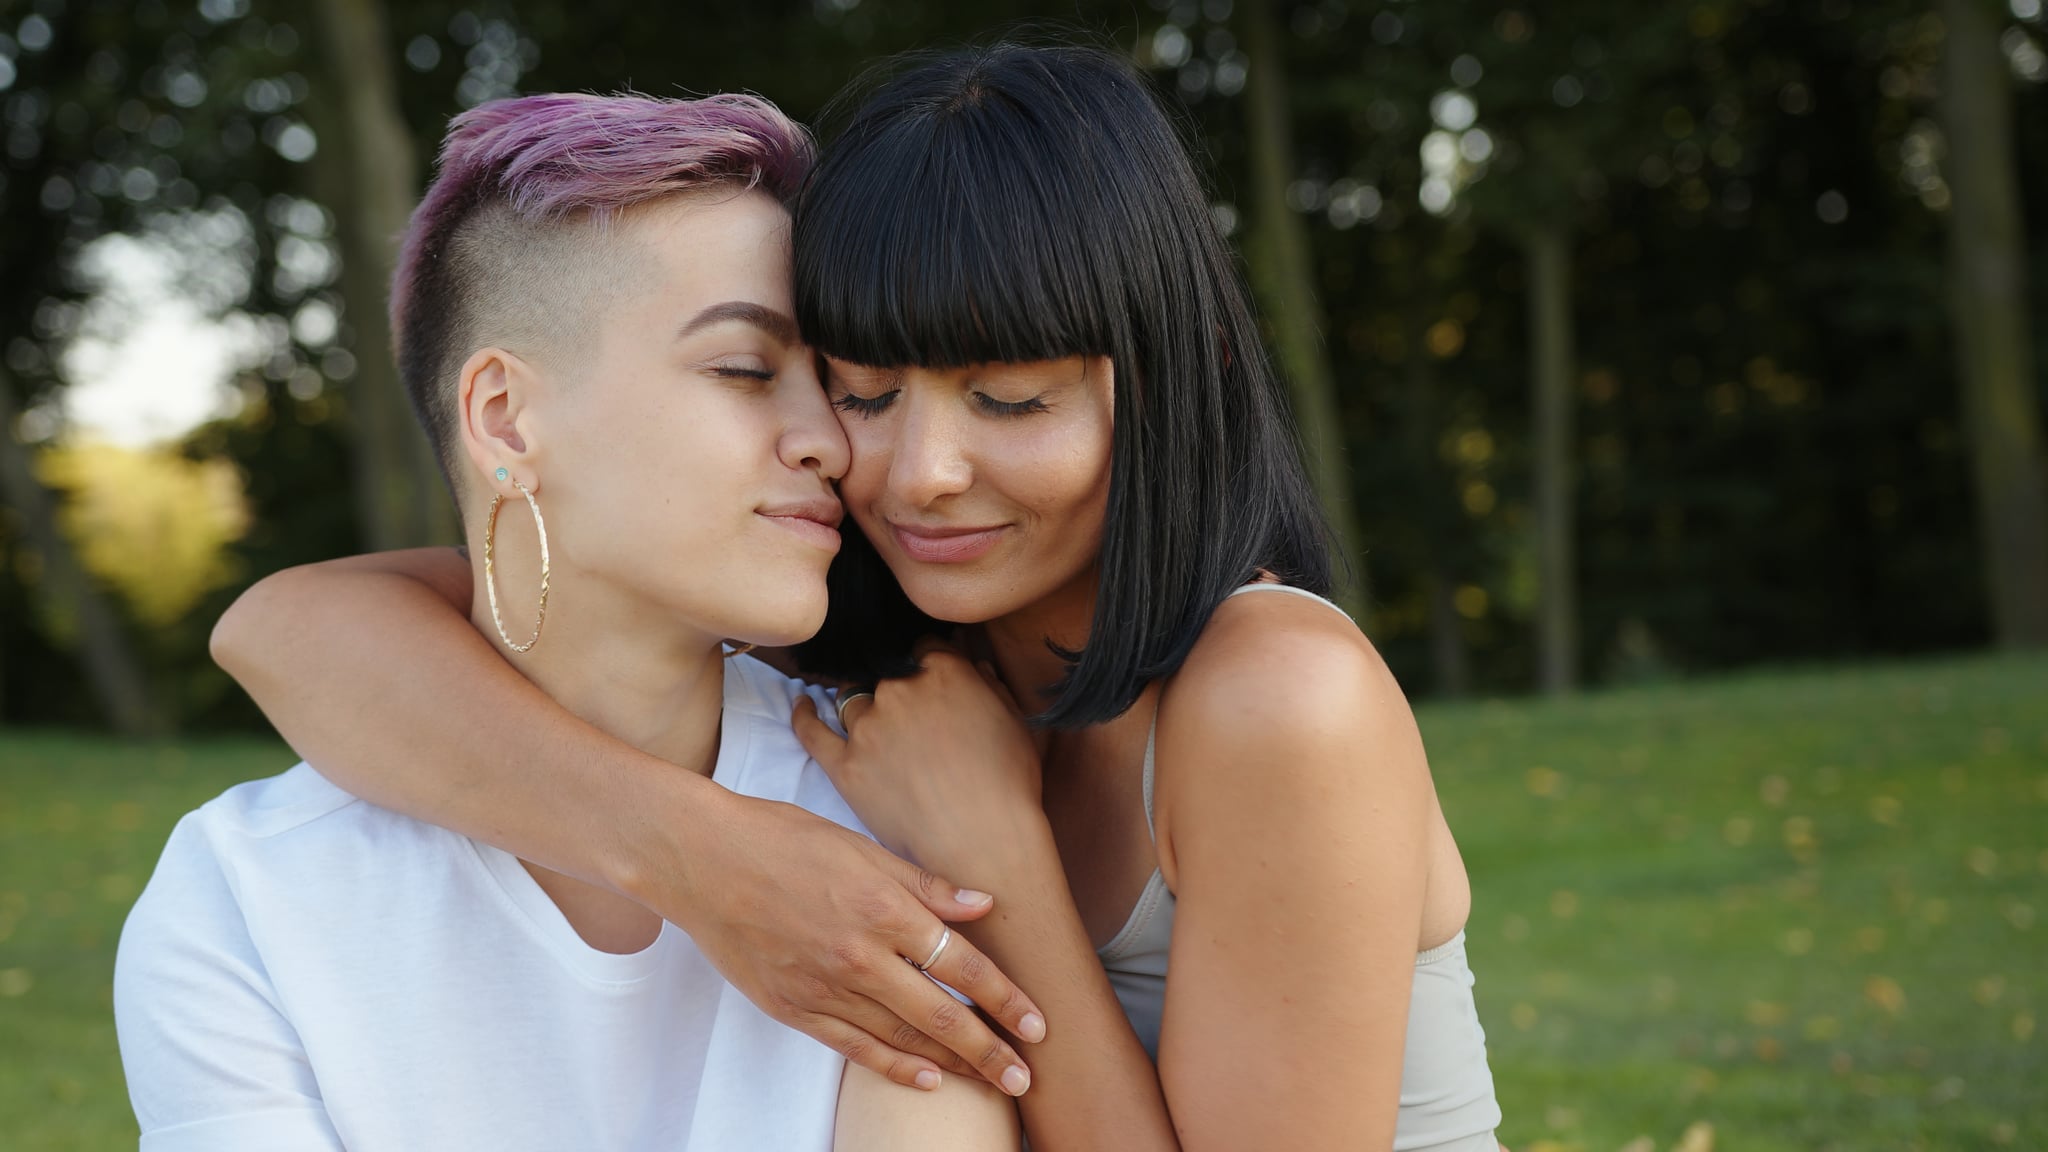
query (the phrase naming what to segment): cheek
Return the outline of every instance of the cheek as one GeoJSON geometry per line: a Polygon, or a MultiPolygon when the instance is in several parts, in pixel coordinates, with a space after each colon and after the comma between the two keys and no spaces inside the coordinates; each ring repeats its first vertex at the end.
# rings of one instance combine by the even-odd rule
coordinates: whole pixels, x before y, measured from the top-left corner
{"type": "Polygon", "coordinates": [[[893,438],[887,427],[895,422],[847,417],[842,422],[849,449],[849,468],[837,484],[843,499],[851,505],[865,504],[880,496],[886,487],[893,448],[893,438]]]}
{"type": "Polygon", "coordinates": [[[1109,442],[1105,431],[1089,425],[1053,427],[1034,434],[1029,440],[1010,445],[1002,471],[1012,497],[1042,520],[1069,530],[1099,524],[1106,507],[1109,471],[1109,442]]]}

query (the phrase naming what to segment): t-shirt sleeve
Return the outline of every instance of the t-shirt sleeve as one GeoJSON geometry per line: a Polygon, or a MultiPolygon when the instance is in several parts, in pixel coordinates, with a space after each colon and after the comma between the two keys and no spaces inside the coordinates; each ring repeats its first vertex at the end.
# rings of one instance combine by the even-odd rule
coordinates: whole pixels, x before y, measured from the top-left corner
{"type": "Polygon", "coordinates": [[[337,1152],[344,1147],[329,1118],[299,1036],[283,1012],[229,880],[205,810],[187,816],[175,830],[153,876],[123,929],[115,966],[114,1003],[120,1049],[144,1152],[234,1149],[337,1152]]]}

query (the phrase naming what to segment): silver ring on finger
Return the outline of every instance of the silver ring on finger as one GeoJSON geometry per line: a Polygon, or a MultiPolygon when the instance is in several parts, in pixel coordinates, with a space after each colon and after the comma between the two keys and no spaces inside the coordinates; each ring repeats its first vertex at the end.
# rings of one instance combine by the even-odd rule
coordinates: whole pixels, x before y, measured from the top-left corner
{"type": "Polygon", "coordinates": [[[836,697],[835,708],[842,729],[846,729],[849,718],[849,706],[856,701],[865,700],[871,704],[875,702],[875,695],[872,691],[862,690],[836,697]]]}
{"type": "Polygon", "coordinates": [[[952,934],[950,928],[944,928],[937,944],[927,959],[921,964],[906,956],[905,961],[921,972],[927,971],[930,967],[936,963],[950,942],[952,934]]]}

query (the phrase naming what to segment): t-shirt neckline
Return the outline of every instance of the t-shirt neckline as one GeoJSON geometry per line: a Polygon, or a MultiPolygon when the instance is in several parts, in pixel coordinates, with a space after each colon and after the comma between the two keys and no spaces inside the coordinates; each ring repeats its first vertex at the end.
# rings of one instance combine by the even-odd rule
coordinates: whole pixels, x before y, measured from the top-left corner
{"type": "MultiPolygon", "coordinates": [[[[601,984],[628,984],[652,975],[685,934],[671,922],[664,921],[657,937],[645,948],[625,954],[606,952],[586,943],[517,856],[493,846],[467,837],[477,859],[530,931],[569,969],[588,981],[601,984]]],[[[712,780],[730,790],[739,791],[751,742],[751,727],[744,711],[733,707],[735,689],[741,674],[727,660],[723,670],[720,738],[712,780]]]]}

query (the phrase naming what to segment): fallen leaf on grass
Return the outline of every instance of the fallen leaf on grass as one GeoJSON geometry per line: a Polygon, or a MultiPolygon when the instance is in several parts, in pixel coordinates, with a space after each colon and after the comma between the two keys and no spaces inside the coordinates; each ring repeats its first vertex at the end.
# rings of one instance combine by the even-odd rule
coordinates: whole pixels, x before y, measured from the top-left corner
{"type": "Polygon", "coordinates": [[[1867,979],[1864,989],[1865,997],[1890,1015],[1895,1017],[1901,1014],[1906,1006],[1906,993],[1894,979],[1880,975],[1873,975],[1867,979]]]}

